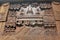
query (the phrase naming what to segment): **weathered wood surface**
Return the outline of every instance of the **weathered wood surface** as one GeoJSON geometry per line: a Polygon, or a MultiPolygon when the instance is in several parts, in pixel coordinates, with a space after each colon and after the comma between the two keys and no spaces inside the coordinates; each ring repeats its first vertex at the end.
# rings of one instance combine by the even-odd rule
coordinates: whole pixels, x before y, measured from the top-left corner
{"type": "Polygon", "coordinates": [[[60,4],[56,3],[52,3],[53,11],[54,11],[54,15],[56,20],[60,20],[60,4]]]}
{"type": "Polygon", "coordinates": [[[57,35],[57,40],[60,40],[60,21],[56,21],[56,27],[57,25],[56,29],[57,27],[57,31],[58,37],[57,35]]]}
{"type": "Polygon", "coordinates": [[[7,3],[3,4],[0,8],[0,21],[6,21],[8,11],[9,7],[9,3],[7,3]]]}
{"type": "MultiPolygon", "coordinates": [[[[19,27],[16,28],[15,32],[10,32],[12,33],[8,32],[7,33],[5,32],[4,31],[5,22],[0,22],[0,40],[60,40],[60,21],[56,21],[56,26],[57,30],[55,29],[46,29],[43,27],[29,27],[25,26],[19,27]],[[56,33],[58,34],[55,34],[56,33]]],[[[56,16],[55,12],[54,10],[54,13],[56,16]]],[[[56,9],[57,9],[57,8],[56,7],[56,9]]],[[[48,19],[48,18],[47,17],[47,19],[48,19]]],[[[53,18],[52,17],[52,19],[53,19],[53,18]]],[[[9,18],[9,20],[10,20],[10,19],[9,18]]]]}
{"type": "MultiPolygon", "coordinates": [[[[12,32],[10,33],[9,31],[8,33],[4,33],[4,27],[3,28],[1,28],[1,31],[2,33],[0,34],[0,40],[57,40],[57,38],[56,37],[58,36],[56,34],[54,34],[55,32],[53,31],[53,37],[52,34],[50,32],[47,33],[46,31],[49,30],[49,29],[45,29],[43,27],[33,27],[33,28],[32,27],[27,27],[28,26],[18,27],[16,28],[15,32],[12,32]]],[[[2,25],[4,25],[4,23],[2,24],[2,23],[0,23],[1,26],[2,27],[2,25]]],[[[59,31],[59,28],[58,28],[58,31],[59,31]]],[[[50,30],[53,30],[53,29],[50,29],[50,30]]],[[[58,27],[59,25],[57,25],[58,27]]],[[[59,24],[59,23],[58,24],[59,24]]]]}
{"type": "Polygon", "coordinates": [[[11,33],[10,32],[5,34],[4,32],[2,35],[0,33],[0,40],[55,40],[55,39],[57,35],[54,35],[53,33],[53,37],[50,33],[49,36],[46,32],[47,30],[42,27],[33,27],[35,28],[29,27],[24,26],[19,28],[18,26],[15,32],[11,33]],[[4,34],[4,35],[3,36],[3,34],[4,34]]]}
{"type": "Polygon", "coordinates": [[[0,22],[0,36],[1,34],[2,32],[3,34],[5,23],[5,22],[0,22]]]}

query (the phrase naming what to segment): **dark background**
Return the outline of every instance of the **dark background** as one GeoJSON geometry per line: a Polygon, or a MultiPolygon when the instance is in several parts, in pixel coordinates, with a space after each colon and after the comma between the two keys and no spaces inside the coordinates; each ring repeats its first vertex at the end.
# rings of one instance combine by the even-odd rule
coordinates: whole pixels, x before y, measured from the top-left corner
{"type": "Polygon", "coordinates": [[[0,0],[0,4],[6,2],[15,3],[17,3],[26,2],[24,3],[29,2],[48,2],[59,1],[60,3],[60,0],[0,0]]]}

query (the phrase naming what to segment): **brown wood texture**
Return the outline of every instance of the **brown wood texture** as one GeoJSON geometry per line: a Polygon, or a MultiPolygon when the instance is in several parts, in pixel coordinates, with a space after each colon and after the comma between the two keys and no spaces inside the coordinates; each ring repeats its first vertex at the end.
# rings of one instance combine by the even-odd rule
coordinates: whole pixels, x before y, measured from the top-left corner
{"type": "Polygon", "coordinates": [[[57,31],[58,37],[57,35],[57,40],[60,40],[60,21],[56,21],[56,27],[57,25],[56,29],[57,27],[57,31]]]}
{"type": "Polygon", "coordinates": [[[3,33],[5,25],[5,22],[0,22],[0,34],[3,33]]]}
{"type": "Polygon", "coordinates": [[[54,3],[56,4],[52,3],[52,7],[54,12],[54,15],[56,20],[60,20],[60,4],[58,4],[54,3]]]}
{"type": "MultiPolygon", "coordinates": [[[[56,22],[56,29],[45,29],[44,26],[43,27],[28,27],[24,25],[24,26],[21,27],[18,27],[16,28],[15,32],[4,32],[5,22],[0,22],[0,40],[60,40],[60,21],[55,21],[56,22]],[[56,32],[57,34],[55,34],[56,32]],[[56,29],[58,29],[56,30],[56,29]]],[[[51,18],[53,15],[51,14],[52,16],[51,17],[49,17],[49,19],[48,19],[48,16],[47,17],[44,17],[45,19],[48,19],[49,21],[54,21],[53,18],[51,18]],[[50,18],[51,20],[49,20],[50,18]]],[[[53,6],[53,10],[54,10],[54,15],[57,15],[57,13],[55,14],[55,7],[54,7],[54,4],[51,5],[53,6]]],[[[55,16],[56,20],[60,20],[58,17],[56,18],[56,16],[55,16]]],[[[11,21],[11,20],[13,21],[12,18],[9,16],[12,19],[9,19],[11,21]]],[[[58,9],[56,8],[56,10],[58,10],[59,11],[60,9],[58,9]]],[[[15,21],[14,22],[15,22],[15,21]]],[[[11,24],[11,23],[10,23],[11,24]]]]}
{"type": "Polygon", "coordinates": [[[4,3],[6,4],[2,4],[2,6],[0,8],[0,21],[6,21],[8,11],[9,7],[9,3],[4,3]]]}
{"type": "Polygon", "coordinates": [[[43,29],[45,28],[35,27],[36,28],[27,27],[21,27],[19,28],[18,26],[15,33],[7,33],[7,35],[1,35],[0,38],[2,40],[55,40],[56,36],[55,34],[55,36],[49,35],[47,35],[43,32],[47,31],[43,29]]]}

